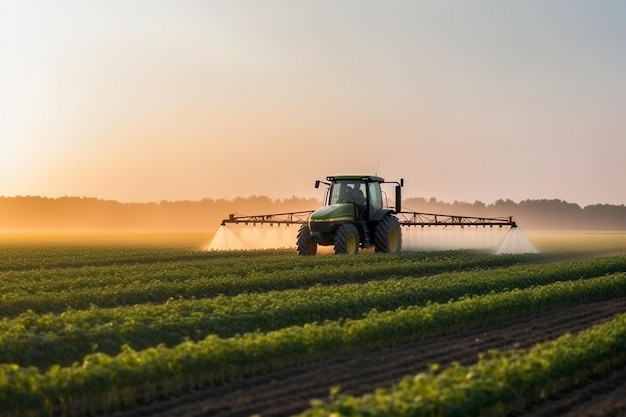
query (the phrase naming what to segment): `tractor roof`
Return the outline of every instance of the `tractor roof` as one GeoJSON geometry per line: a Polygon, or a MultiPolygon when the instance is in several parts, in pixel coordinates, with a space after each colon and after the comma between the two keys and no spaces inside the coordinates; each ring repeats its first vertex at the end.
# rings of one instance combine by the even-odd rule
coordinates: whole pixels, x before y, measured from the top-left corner
{"type": "Polygon", "coordinates": [[[359,180],[369,182],[376,182],[383,183],[386,181],[382,177],[370,175],[341,175],[337,176],[328,176],[326,180],[333,182],[339,180],[359,180]]]}

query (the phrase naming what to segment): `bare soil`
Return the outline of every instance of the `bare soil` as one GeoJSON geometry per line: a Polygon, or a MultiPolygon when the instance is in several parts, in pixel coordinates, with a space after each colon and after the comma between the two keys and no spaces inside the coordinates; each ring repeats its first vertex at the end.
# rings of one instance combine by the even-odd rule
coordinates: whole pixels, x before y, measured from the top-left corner
{"type": "MultiPolygon", "coordinates": [[[[504,349],[516,346],[526,348],[543,341],[556,338],[567,332],[576,332],[626,311],[626,296],[608,301],[555,310],[487,327],[349,356],[339,356],[322,361],[236,381],[216,387],[190,392],[185,395],[135,407],[131,410],[115,413],[114,417],[194,417],[201,416],[224,417],[239,417],[257,415],[265,417],[288,416],[304,411],[313,398],[327,398],[331,387],[340,386],[343,393],[358,395],[373,391],[377,387],[389,386],[403,377],[425,371],[431,363],[448,364],[454,360],[466,365],[475,362],[479,353],[494,349],[504,349]]],[[[517,417],[536,417],[626,416],[626,366],[601,377],[597,377],[556,397],[516,414],[517,417]]]]}

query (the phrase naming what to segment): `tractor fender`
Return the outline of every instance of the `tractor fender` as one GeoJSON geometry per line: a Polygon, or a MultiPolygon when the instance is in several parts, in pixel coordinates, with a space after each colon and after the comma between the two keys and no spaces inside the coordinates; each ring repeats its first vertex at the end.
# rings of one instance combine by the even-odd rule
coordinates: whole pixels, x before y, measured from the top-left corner
{"type": "Polygon", "coordinates": [[[384,217],[388,215],[393,215],[395,212],[393,210],[387,209],[378,209],[370,219],[370,221],[377,222],[381,221],[384,217]]]}

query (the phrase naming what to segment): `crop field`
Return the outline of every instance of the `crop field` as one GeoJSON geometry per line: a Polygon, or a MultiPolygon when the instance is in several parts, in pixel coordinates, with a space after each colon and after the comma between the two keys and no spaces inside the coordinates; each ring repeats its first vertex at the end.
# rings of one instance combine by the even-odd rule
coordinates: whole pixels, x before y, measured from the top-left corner
{"type": "Polygon", "coordinates": [[[0,234],[0,416],[264,416],[480,416],[558,416],[626,415],[626,233],[536,233],[528,235],[540,253],[495,255],[469,250],[403,252],[398,254],[363,253],[353,256],[324,254],[313,257],[298,257],[293,250],[206,251],[211,236],[195,233],[102,233],[96,234],[0,234]]]}

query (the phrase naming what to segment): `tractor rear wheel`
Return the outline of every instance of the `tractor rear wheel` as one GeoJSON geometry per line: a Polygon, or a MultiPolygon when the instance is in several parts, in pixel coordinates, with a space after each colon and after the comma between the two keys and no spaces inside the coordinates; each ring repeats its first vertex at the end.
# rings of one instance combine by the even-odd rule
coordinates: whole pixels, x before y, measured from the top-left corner
{"type": "Polygon", "coordinates": [[[304,224],[299,228],[297,235],[297,254],[303,256],[311,256],[316,254],[317,250],[317,242],[310,240],[310,231],[308,225],[304,224]]]}
{"type": "Polygon", "coordinates": [[[402,239],[400,225],[397,218],[391,215],[386,215],[380,222],[376,228],[374,235],[375,252],[386,252],[397,253],[401,251],[402,239]]]}
{"type": "Polygon", "coordinates": [[[335,243],[334,248],[335,254],[348,254],[352,255],[357,253],[359,248],[359,235],[358,230],[355,225],[350,223],[347,223],[340,226],[337,230],[334,241],[335,243]]]}

